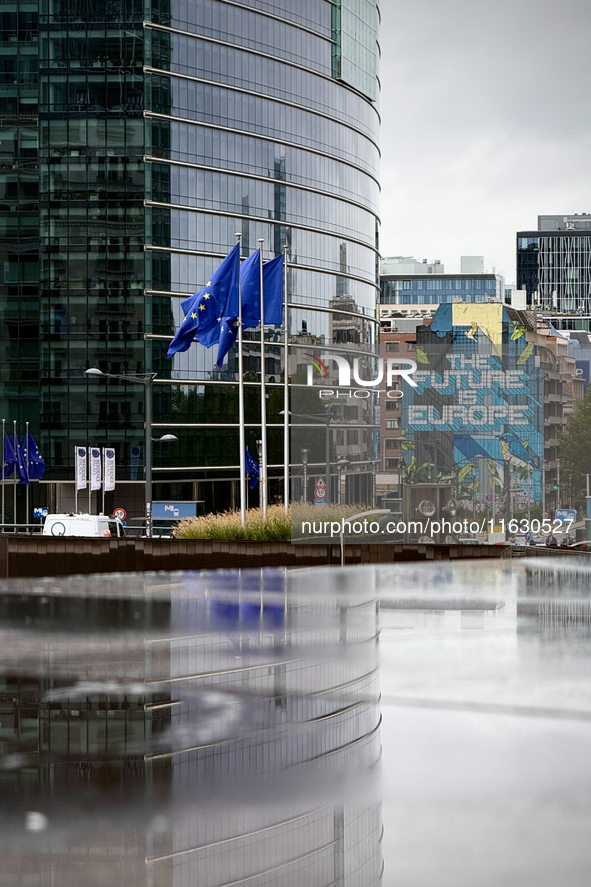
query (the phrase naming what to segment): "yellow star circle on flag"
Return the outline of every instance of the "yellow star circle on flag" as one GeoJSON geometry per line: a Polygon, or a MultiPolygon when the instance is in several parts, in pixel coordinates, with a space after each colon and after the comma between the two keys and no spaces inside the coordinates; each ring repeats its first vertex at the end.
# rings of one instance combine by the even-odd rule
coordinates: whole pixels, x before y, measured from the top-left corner
{"type": "Polygon", "coordinates": [[[194,320],[197,316],[196,313],[193,312],[191,315],[191,316],[194,320]]]}
{"type": "Polygon", "coordinates": [[[205,310],[206,306],[203,304],[199,306],[199,310],[205,310]]]}

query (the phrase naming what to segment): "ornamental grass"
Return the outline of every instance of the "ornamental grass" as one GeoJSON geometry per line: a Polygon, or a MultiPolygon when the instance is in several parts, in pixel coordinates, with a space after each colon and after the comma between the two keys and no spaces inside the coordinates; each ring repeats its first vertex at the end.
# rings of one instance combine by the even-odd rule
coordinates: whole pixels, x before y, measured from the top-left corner
{"type": "MultiPolygon", "coordinates": [[[[334,521],[349,517],[363,510],[367,510],[367,506],[352,505],[344,506],[334,505],[315,506],[310,503],[304,504],[297,503],[286,515],[282,504],[269,506],[264,520],[261,508],[249,509],[246,513],[246,524],[242,528],[240,511],[230,511],[218,514],[214,513],[181,521],[176,525],[173,534],[176,539],[192,539],[238,541],[289,541],[293,538],[299,541],[303,541],[301,526],[303,521],[334,521]]],[[[320,542],[324,540],[324,535],[320,534],[313,537],[312,541],[320,542]]],[[[333,538],[328,535],[327,540],[333,538]]]]}
{"type": "Polygon", "coordinates": [[[264,519],[261,508],[249,509],[246,514],[246,525],[242,527],[240,511],[230,511],[218,514],[210,514],[180,521],[173,532],[176,539],[192,539],[242,541],[289,541],[291,537],[291,516],[289,510],[286,515],[283,504],[268,506],[266,519],[264,519]]]}

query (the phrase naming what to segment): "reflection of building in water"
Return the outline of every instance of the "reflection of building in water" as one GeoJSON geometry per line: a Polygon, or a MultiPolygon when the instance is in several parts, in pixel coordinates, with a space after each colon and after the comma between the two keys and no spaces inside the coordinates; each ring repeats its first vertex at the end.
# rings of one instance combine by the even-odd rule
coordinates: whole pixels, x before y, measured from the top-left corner
{"type": "Polygon", "coordinates": [[[522,595],[518,602],[519,632],[525,634],[534,634],[541,639],[549,640],[582,635],[588,637],[591,633],[591,574],[585,569],[572,569],[569,563],[569,569],[563,570],[547,567],[528,567],[525,571],[522,595]]]}
{"type": "Polygon", "coordinates": [[[159,584],[140,577],[110,578],[106,589],[103,576],[38,584],[34,594],[16,581],[2,599],[3,648],[0,779],[6,841],[0,857],[0,879],[12,884],[25,863],[30,876],[68,884],[198,885],[205,887],[246,883],[302,887],[340,884],[363,887],[381,884],[380,808],[365,786],[379,755],[377,668],[377,610],[372,588],[361,593],[337,584],[328,571],[308,596],[309,572],[287,575],[282,571],[178,574],[159,584]],[[33,810],[47,817],[47,828],[15,846],[9,837],[33,810]]]}

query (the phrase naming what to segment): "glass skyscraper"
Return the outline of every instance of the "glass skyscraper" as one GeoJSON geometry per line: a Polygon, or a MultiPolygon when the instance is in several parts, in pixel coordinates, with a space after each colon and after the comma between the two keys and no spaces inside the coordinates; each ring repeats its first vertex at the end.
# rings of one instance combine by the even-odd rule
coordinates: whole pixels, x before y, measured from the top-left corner
{"type": "MultiPolygon", "coordinates": [[[[153,390],[154,434],[175,433],[179,443],[154,447],[155,498],[202,499],[208,508],[224,508],[237,503],[238,461],[237,357],[234,349],[221,371],[215,365],[215,352],[196,344],[170,361],[166,357],[167,345],[182,319],[181,300],[202,287],[241,233],[243,257],[253,253],[262,237],[265,261],[287,248],[290,342],[373,352],[375,331],[378,184],[377,41],[378,11],[375,0],[232,2],[228,0],[5,0],[0,11],[0,209],[2,230],[0,296],[0,417],[30,425],[47,463],[48,503],[58,510],[73,505],[73,447],[110,445],[116,449],[119,487],[106,506],[123,505],[131,516],[143,514],[144,386],[84,377],[91,365],[109,373],[158,373],[153,390]]],[[[282,330],[268,327],[266,365],[271,500],[282,492],[282,382],[285,363],[282,330]]],[[[258,330],[245,332],[246,441],[252,452],[260,432],[260,354],[258,330]]]]}

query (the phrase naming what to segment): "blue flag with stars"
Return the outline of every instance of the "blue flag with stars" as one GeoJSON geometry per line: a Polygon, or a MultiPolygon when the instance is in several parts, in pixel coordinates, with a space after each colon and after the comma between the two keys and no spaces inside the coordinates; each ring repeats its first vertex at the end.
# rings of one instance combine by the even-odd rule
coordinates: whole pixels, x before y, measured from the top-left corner
{"type": "Polygon", "coordinates": [[[227,306],[238,300],[238,276],[240,272],[240,247],[237,243],[217,269],[205,286],[197,293],[181,303],[185,316],[168,349],[167,357],[171,358],[175,353],[187,351],[194,339],[209,348],[219,341],[222,320],[228,313],[227,306]]]}
{"type": "Polygon", "coordinates": [[[26,463],[28,467],[28,475],[31,480],[39,480],[43,478],[46,467],[44,460],[40,451],[30,432],[26,434],[25,443],[25,452],[24,452],[26,463]]]}
{"type": "MultiPolygon", "coordinates": [[[[259,327],[261,317],[260,302],[261,298],[260,281],[260,250],[257,250],[243,262],[240,273],[243,329],[259,327]]],[[[281,325],[283,318],[283,254],[263,264],[264,324],[281,325]]],[[[221,324],[217,360],[217,366],[221,368],[225,356],[235,342],[238,332],[238,305],[237,298],[228,303],[228,311],[221,324]]]]}
{"type": "Polygon", "coordinates": [[[12,444],[5,430],[4,435],[4,454],[3,477],[6,478],[11,478],[13,475],[14,469],[18,464],[17,458],[12,444]]]}
{"type": "Polygon", "coordinates": [[[16,432],[13,437],[13,449],[17,458],[17,462],[18,474],[20,478],[19,483],[27,485],[30,485],[30,480],[27,462],[25,453],[19,442],[16,432]]]}
{"type": "Polygon", "coordinates": [[[245,451],[245,473],[248,480],[250,489],[253,489],[259,481],[260,469],[259,464],[252,456],[247,448],[245,451]]]}

